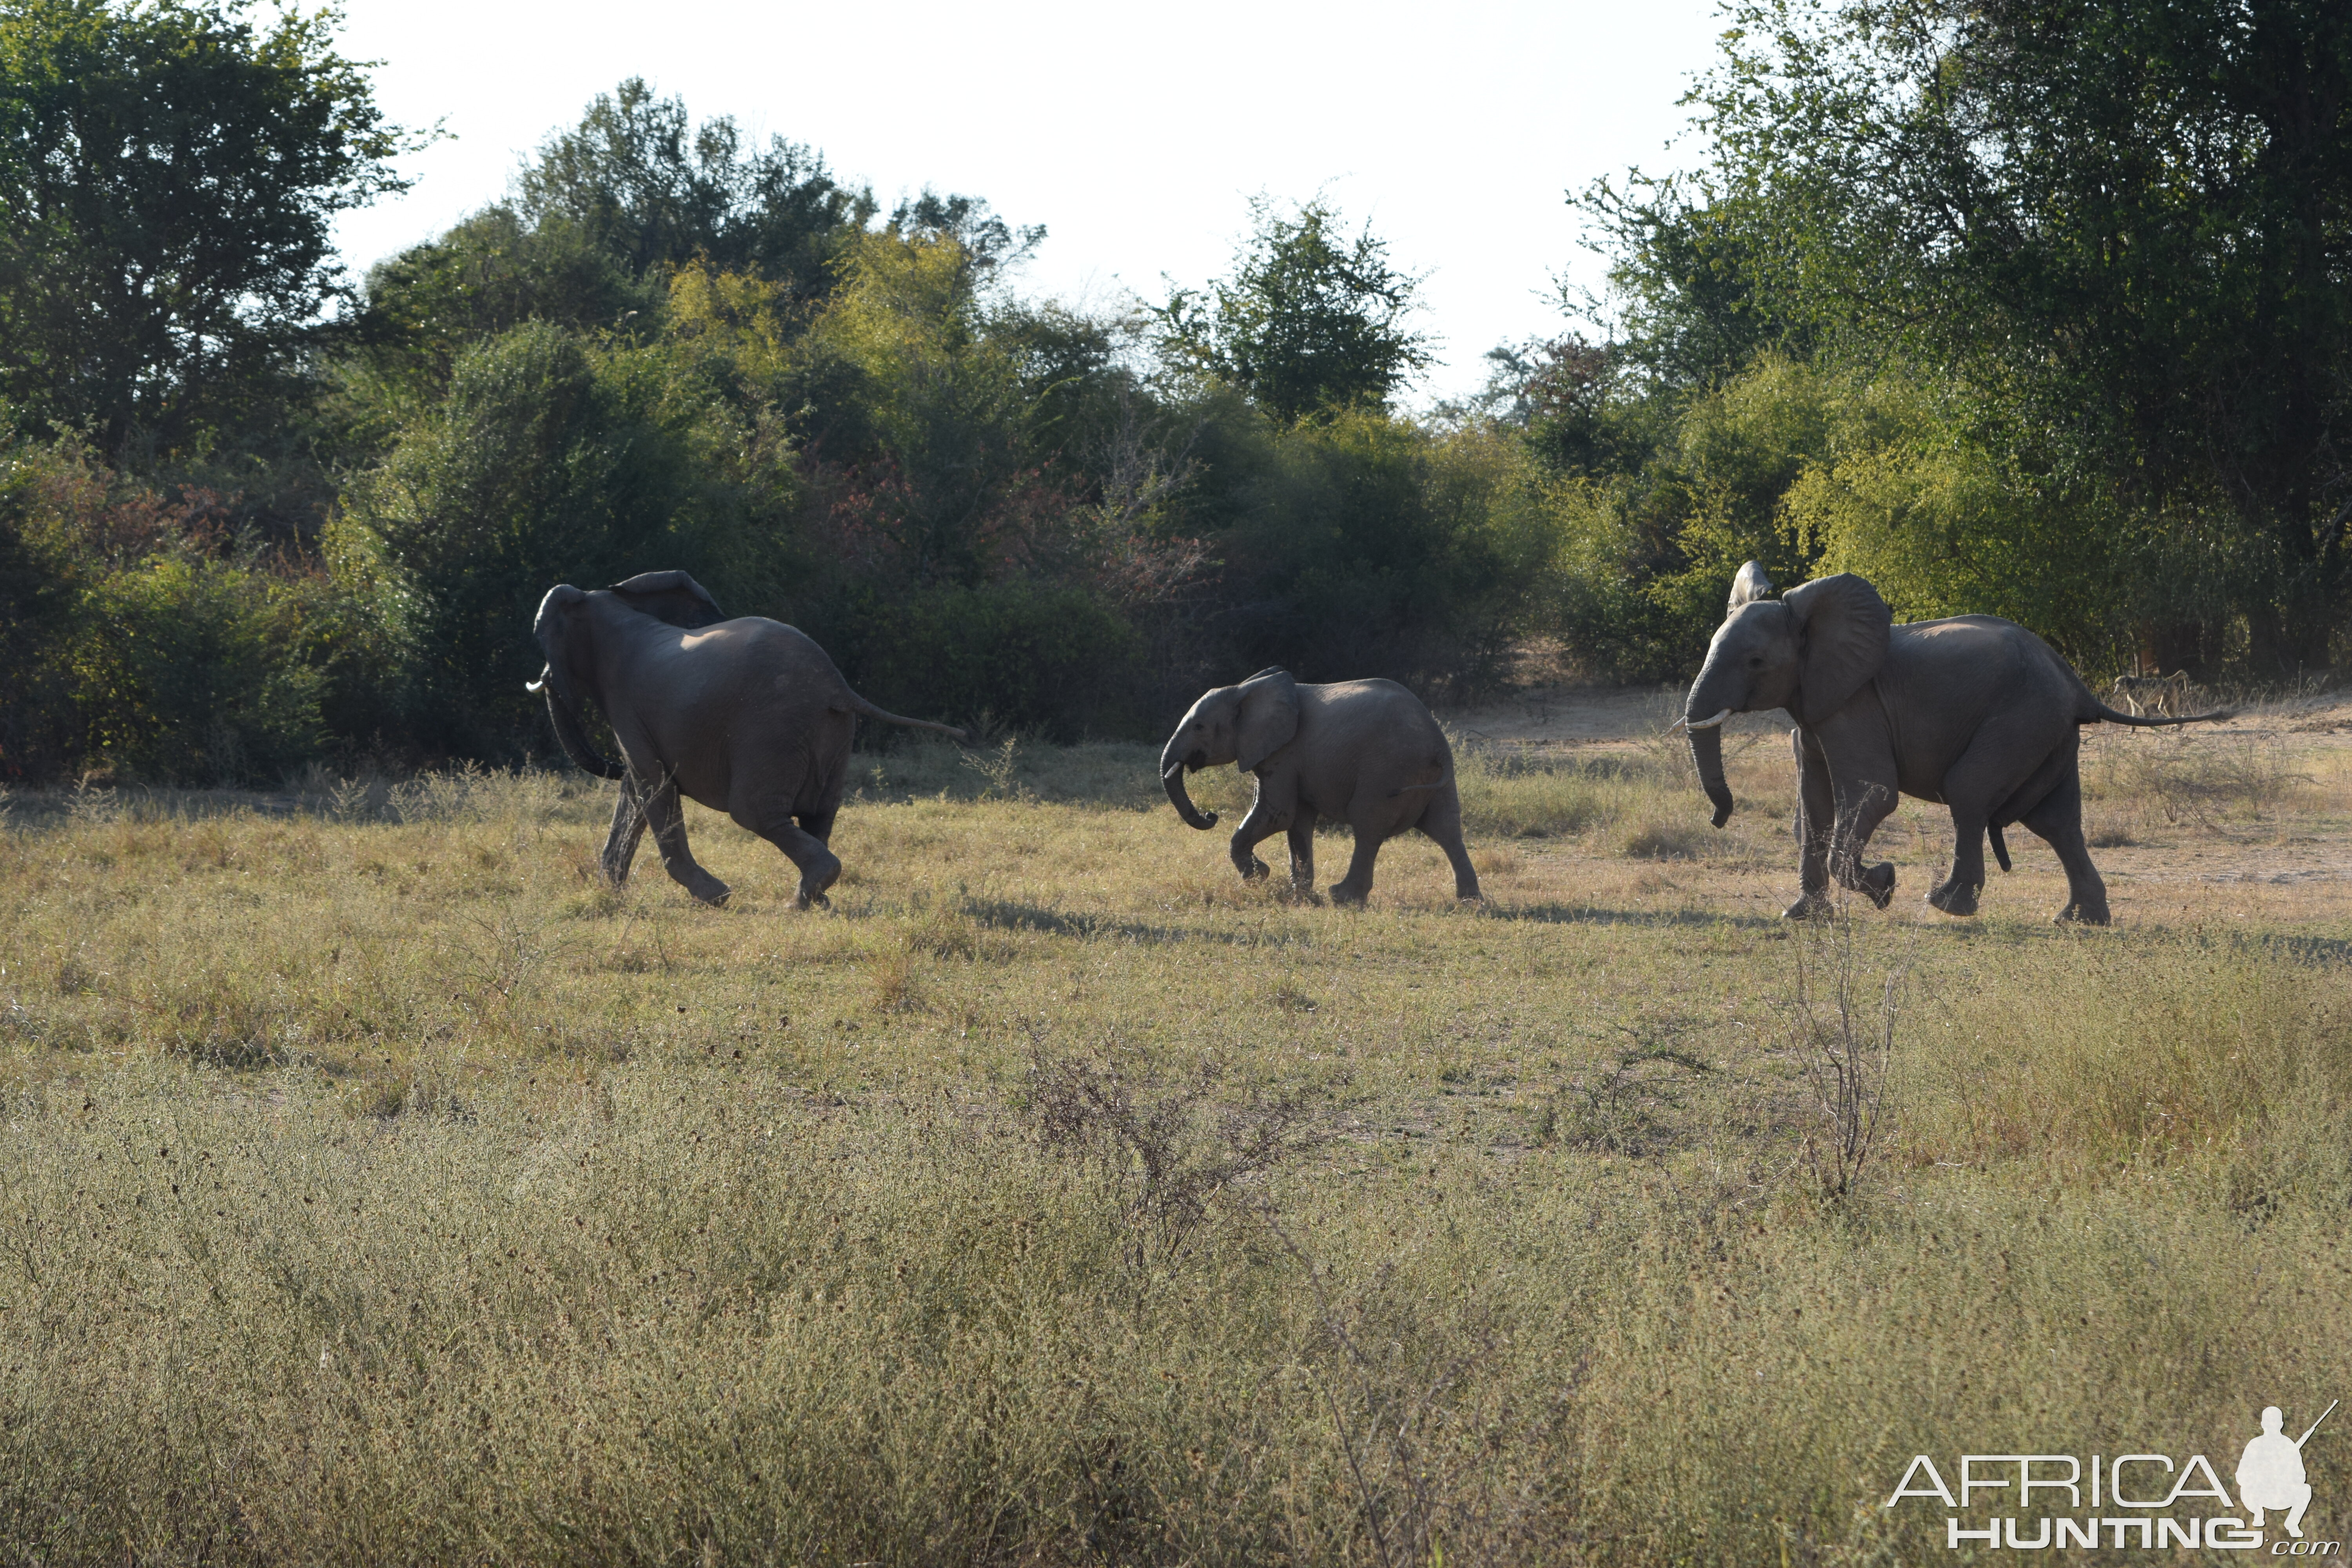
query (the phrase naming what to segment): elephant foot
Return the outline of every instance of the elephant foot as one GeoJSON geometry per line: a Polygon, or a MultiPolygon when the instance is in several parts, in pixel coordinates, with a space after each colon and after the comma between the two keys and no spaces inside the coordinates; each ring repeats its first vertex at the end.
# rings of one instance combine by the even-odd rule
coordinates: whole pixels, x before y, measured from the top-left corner
{"type": "Polygon", "coordinates": [[[2054,923],[2063,924],[2074,923],[2100,926],[2108,926],[2111,922],[2110,912],[2105,901],[2073,900],[2054,917],[2054,923]]]}
{"type": "Polygon", "coordinates": [[[800,881],[795,899],[795,908],[804,910],[812,907],[830,908],[826,892],[838,879],[842,869],[839,860],[828,855],[823,862],[805,870],[800,881]]]}
{"type": "Polygon", "coordinates": [[[1236,859],[1235,866],[1245,883],[1255,883],[1270,877],[1270,869],[1265,862],[1253,857],[1245,862],[1236,859]]]}
{"type": "Polygon", "coordinates": [[[1926,897],[1926,901],[1945,913],[1958,917],[1975,916],[1979,908],[1979,889],[1975,885],[1947,882],[1931,890],[1926,897]]]}
{"type": "Polygon", "coordinates": [[[1861,875],[1859,889],[1870,897],[1875,908],[1885,910],[1890,904],[1895,884],[1895,870],[1891,863],[1881,862],[1870,867],[1861,875]]]}
{"type": "Polygon", "coordinates": [[[677,879],[692,897],[698,901],[714,908],[723,908],[731,895],[730,887],[710,875],[697,868],[692,874],[677,879]]]}
{"type": "Polygon", "coordinates": [[[1825,892],[1809,890],[1801,894],[1800,898],[1784,910],[1782,918],[1790,920],[1805,920],[1828,915],[1833,911],[1833,903],[1825,892]]]}
{"type": "Polygon", "coordinates": [[[1339,907],[1360,907],[1368,901],[1369,889],[1356,889],[1344,882],[1332,885],[1328,895],[1333,904],[1339,907]]]}
{"type": "Polygon", "coordinates": [[[1486,901],[1481,890],[1474,887],[1465,890],[1457,888],[1456,897],[1457,902],[1482,905],[1486,901]]]}

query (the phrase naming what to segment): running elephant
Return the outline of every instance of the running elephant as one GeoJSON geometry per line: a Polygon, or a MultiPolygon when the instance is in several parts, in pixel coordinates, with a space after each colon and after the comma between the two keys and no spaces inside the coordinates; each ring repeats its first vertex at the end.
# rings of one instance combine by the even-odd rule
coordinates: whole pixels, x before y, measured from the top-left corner
{"type": "Polygon", "coordinates": [[[1724,774],[1720,726],[1733,713],[1783,708],[1797,722],[1792,735],[1800,773],[1801,897],[1785,913],[1795,919],[1826,907],[1830,878],[1886,907],[1896,879],[1891,862],[1863,867],[1860,855],[1901,794],[1949,806],[1956,840],[1950,874],[1926,900],[1950,915],[1974,914],[1983,879],[1986,834],[2005,872],[2011,864],[2001,828],[2021,821],[2055,849],[2069,879],[2069,900],[2056,918],[2105,925],[2110,917],[2104,882],[2088,857],[2081,825],[2080,728],[2100,721],[2144,727],[2227,719],[2226,711],[2163,720],[2132,717],[2102,704],[2067,663],[2027,628],[1994,616],[1970,616],[1893,626],[1890,609],[1869,582],[1849,574],[1810,581],[1775,600],[1759,563],[1749,562],[1738,573],[1724,621],[1686,700],[1683,721],[1718,828],[1735,807],[1724,774]]]}
{"type": "Polygon", "coordinates": [[[761,617],[726,618],[703,587],[683,571],[644,573],[611,588],[593,591],[560,584],[545,595],[533,628],[547,667],[530,690],[545,692],[556,734],[567,756],[586,772],[621,781],[621,796],[601,859],[604,875],[615,887],[625,881],[641,834],[650,823],[667,874],[699,900],[723,905],[730,889],[694,861],[688,850],[679,795],[719,812],[777,847],[801,872],[796,905],[823,904],[842,867],[829,848],[857,715],[965,739],[963,731],[885,712],[852,690],[823,648],[792,626],[761,617]],[[583,700],[596,702],[613,729],[625,763],[604,759],[589,742],[578,712],[583,700]]]}
{"type": "Polygon", "coordinates": [[[1346,821],[1354,832],[1354,852],[1348,876],[1329,889],[1335,902],[1361,904],[1370,893],[1378,850],[1385,840],[1415,827],[1443,848],[1454,869],[1458,899],[1478,900],[1481,889],[1462,837],[1460,804],[1449,743],[1425,705],[1402,687],[1383,679],[1304,686],[1281,668],[1268,668],[1238,685],[1212,689],[1194,703],[1164,747],[1160,766],[1167,794],[1185,824],[1201,830],[1214,826],[1218,816],[1196,809],[1184,784],[1184,773],[1229,763],[1257,779],[1255,804],[1231,837],[1231,858],[1246,881],[1270,874],[1253,850],[1276,832],[1288,832],[1293,887],[1305,892],[1314,886],[1314,828],[1322,816],[1346,821]]]}

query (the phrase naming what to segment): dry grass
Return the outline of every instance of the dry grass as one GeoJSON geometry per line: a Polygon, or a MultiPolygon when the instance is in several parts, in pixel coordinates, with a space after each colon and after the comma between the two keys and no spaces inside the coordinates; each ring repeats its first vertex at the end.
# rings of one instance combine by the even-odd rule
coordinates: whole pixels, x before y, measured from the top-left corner
{"type": "MultiPolygon", "coordinates": [[[[2301,1408],[2351,1384],[2352,881],[2171,880],[2182,867],[2344,855],[2352,829],[2342,755],[2284,745],[2281,785],[2168,815],[2182,773],[2096,760],[2095,809],[2129,816],[2147,841],[2104,852],[2120,925],[2102,933],[2049,928],[2063,879],[2034,841],[1968,922],[1918,907],[1947,844],[1924,811],[1888,824],[1904,893],[1836,931],[1791,931],[1786,755],[1768,733],[1733,761],[1743,812],[1721,836],[1663,747],[1465,755],[1463,785],[1489,908],[1456,910],[1443,857],[1416,839],[1389,848],[1370,910],[1341,911],[1238,883],[1217,835],[1177,825],[1136,749],[886,753],[835,837],[847,870],[829,914],[797,915],[775,852],[697,810],[697,851],[737,892],[726,911],[695,906],[648,861],[618,894],[594,880],[602,790],[563,775],[311,784],[285,796],[16,797],[0,837],[0,1563],[1886,1563],[1942,1554],[1941,1517],[1875,1509],[1912,1452],[2222,1452],[2266,1401],[2301,1408]],[[1879,1141],[1837,1197],[1822,1161],[1839,1135],[1815,1060],[1835,985],[1793,1014],[1800,951],[1846,976],[1864,1026],[1900,973],[1879,1141]]],[[[2352,1448],[2319,1438],[2310,1535],[2341,1536],[2352,1448]]],[[[1236,805],[1235,780],[1202,774],[1203,805],[1236,805]]]]}

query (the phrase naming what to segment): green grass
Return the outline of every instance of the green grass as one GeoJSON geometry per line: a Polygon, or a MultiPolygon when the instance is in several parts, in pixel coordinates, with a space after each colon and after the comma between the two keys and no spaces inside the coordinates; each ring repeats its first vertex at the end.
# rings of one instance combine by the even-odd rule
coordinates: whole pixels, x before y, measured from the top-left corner
{"type": "MultiPolygon", "coordinates": [[[[725,911],[697,906],[645,861],[619,892],[593,879],[606,798],[570,775],[331,782],[266,799],[218,795],[19,797],[0,837],[0,1563],[1885,1563],[1945,1555],[1940,1510],[1877,1508],[1912,1454],[2224,1450],[2265,1402],[2315,1413],[2352,1384],[2352,973],[2342,884],[2215,885],[2185,912],[2117,882],[2120,925],[2071,932],[2045,924],[2061,883],[2037,844],[1983,920],[1920,914],[1936,845],[1890,834],[1904,886],[1890,913],[1791,928],[1786,761],[1769,736],[1739,752],[1731,831],[1706,828],[1671,751],[1465,755],[1466,812],[1490,902],[1456,909],[1443,857],[1424,842],[1384,853],[1371,908],[1358,912],[1245,886],[1159,802],[1147,752],[913,750],[865,758],[830,913],[796,914],[781,858],[707,813],[692,813],[698,854],[737,896],[725,911]],[[1841,1198],[1813,1021],[1850,985],[1856,1033],[1896,1003],[1881,1138],[1841,1198]]],[[[2226,767],[2178,763],[2172,774],[2095,776],[2098,808],[2187,850],[2339,832],[2345,778],[2322,758],[2231,795],[2226,767]],[[2189,766],[2198,813],[2165,814],[2189,766]]],[[[2352,1466],[2341,1436],[2315,1439],[2308,1534],[2338,1538],[2352,1466]]],[[[1240,804],[1230,773],[1199,775],[1206,806],[1240,804]]]]}

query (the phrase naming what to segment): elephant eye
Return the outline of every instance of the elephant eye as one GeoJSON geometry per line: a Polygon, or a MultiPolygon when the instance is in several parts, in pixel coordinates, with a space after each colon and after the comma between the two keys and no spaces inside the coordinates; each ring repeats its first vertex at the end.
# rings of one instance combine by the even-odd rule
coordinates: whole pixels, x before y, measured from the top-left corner
{"type": "Polygon", "coordinates": [[[1761,668],[1764,662],[1760,656],[1751,656],[1748,661],[1749,668],[1761,668]]]}

